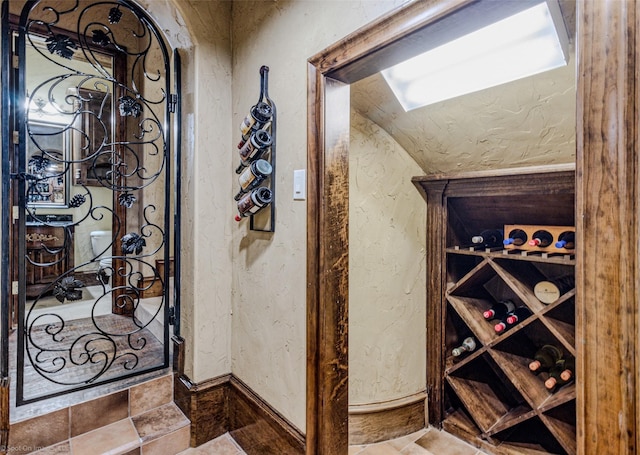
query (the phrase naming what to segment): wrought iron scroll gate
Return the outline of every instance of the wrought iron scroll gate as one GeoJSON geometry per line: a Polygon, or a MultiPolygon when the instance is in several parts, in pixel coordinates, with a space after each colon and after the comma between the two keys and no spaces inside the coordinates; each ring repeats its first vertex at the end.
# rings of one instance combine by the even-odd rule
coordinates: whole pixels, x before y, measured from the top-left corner
{"type": "Polygon", "coordinates": [[[3,283],[2,304],[2,378],[12,377],[17,405],[24,404],[166,368],[170,357],[170,322],[177,323],[179,292],[179,200],[175,188],[179,186],[180,134],[172,138],[172,125],[179,124],[179,60],[175,49],[173,87],[170,55],[161,33],[143,10],[130,1],[39,0],[26,2],[22,11],[11,11],[11,2],[3,1],[2,135],[3,153],[3,251],[3,283]]]}

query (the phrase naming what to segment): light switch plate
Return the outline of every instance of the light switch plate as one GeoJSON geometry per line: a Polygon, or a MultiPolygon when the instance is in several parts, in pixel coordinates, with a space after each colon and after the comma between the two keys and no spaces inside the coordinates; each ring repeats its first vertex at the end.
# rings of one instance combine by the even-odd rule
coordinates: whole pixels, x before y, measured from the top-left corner
{"type": "Polygon", "coordinates": [[[293,183],[294,181],[293,188],[293,200],[306,200],[306,169],[302,169],[300,170],[294,170],[293,183]]]}

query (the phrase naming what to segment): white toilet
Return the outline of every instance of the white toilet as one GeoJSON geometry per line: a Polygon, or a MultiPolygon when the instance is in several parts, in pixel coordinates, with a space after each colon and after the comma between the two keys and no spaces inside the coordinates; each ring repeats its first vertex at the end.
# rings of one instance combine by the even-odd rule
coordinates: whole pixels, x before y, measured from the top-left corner
{"type": "Polygon", "coordinates": [[[113,271],[111,267],[112,263],[111,255],[112,231],[108,230],[103,230],[99,231],[92,231],[90,234],[93,254],[99,259],[99,264],[100,276],[104,284],[108,284],[111,275],[113,271]]]}

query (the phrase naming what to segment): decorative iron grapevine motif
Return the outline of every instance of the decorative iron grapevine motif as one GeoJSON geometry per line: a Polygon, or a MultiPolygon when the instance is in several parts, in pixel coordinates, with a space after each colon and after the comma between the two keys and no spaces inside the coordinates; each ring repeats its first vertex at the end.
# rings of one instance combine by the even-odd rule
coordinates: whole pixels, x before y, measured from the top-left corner
{"type": "MultiPolygon", "coordinates": [[[[169,115],[167,103],[169,68],[166,48],[147,18],[128,1],[73,1],[39,0],[24,7],[31,8],[24,22],[26,44],[35,50],[36,56],[56,71],[41,75],[37,85],[29,89],[28,100],[40,108],[40,120],[46,107],[59,119],[59,134],[72,139],[76,153],[60,159],[50,154],[46,145],[53,135],[38,133],[29,126],[34,113],[26,110],[26,140],[36,149],[28,164],[31,173],[43,172],[54,160],[59,170],[54,176],[73,183],[77,166],[87,164],[88,176],[98,182],[98,187],[77,183],[66,204],[75,211],[73,222],[64,226],[65,236],[62,247],[45,251],[70,256],[74,247],[72,227],[78,232],[80,225],[112,218],[113,240],[105,253],[67,270],[36,298],[26,304],[24,326],[20,333],[24,338],[24,355],[33,369],[50,382],[61,386],[54,394],[72,392],[70,387],[109,382],[150,368],[144,365],[147,350],[155,341],[148,328],[166,309],[164,278],[156,268],[156,256],[166,260],[168,221],[168,207],[160,216],[144,191],[154,184],[160,185],[162,198],[167,190],[168,142],[165,136],[169,115]],[[101,291],[83,322],[91,325],[80,333],[80,320],[65,318],[60,309],[89,295],[89,285],[76,276],[89,269],[97,272],[101,291]],[[144,293],[159,286],[163,289],[160,300],[150,315],[140,316],[144,293]],[[115,71],[104,64],[104,52],[109,52],[126,61],[126,76],[117,78],[115,71]],[[121,309],[129,314],[116,327],[97,311],[106,302],[112,312],[121,309]],[[126,219],[119,217],[124,209],[98,202],[97,191],[111,190],[114,203],[127,210],[139,203],[139,210],[128,210],[126,219]],[[140,216],[138,232],[129,232],[131,220],[140,216]],[[60,305],[44,306],[50,295],[58,301],[60,305]],[[80,56],[87,64],[75,67],[74,59],[80,56]],[[111,259],[111,265],[101,265],[106,256],[111,259]],[[60,96],[60,87],[72,86],[60,96]]],[[[38,193],[42,178],[21,170],[15,176],[27,182],[26,192],[38,193]]],[[[24,202],[29,220],[46,226],[52,223],[40,214],[41,209],[24,202]]],[[[62,261],[39,263],[26,256],[24,261],[34,267],[50,267],[62,261]]]]}

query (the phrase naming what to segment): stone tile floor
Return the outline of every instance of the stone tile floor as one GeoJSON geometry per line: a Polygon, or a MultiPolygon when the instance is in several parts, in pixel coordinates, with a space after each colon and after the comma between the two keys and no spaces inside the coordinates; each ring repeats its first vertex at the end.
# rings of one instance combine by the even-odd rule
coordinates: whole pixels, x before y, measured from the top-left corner
{"type": "MultiPolygon", "coordinates": [[[[403,437],[379,443],[366,445],[355,445],[349,447],[348,455],[485,455],[485,453],[453,436],[445,432],[432,428],[427,428],[403,437]]],[[[178,455],[247,455],[228,433],[227,433],[196,448],[189,448],[178,455]]]]}

